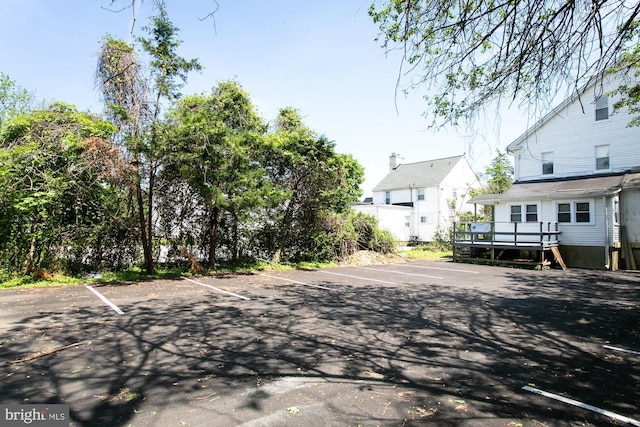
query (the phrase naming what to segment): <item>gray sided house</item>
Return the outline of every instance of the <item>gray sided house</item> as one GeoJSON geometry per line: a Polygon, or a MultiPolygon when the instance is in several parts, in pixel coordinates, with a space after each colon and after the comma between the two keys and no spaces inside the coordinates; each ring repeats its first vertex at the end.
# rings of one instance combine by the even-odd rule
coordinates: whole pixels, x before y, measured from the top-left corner
{"type": "MultiPolygon", "coordinates": [[[[466,247],[477,248],[483,245],[500,246],[500,250],[515,249],[527,243],[544,254],[544,250],[554,248],[567,266],[600,269],[634,268],[638,253],[633,252],[640,241],[640,127],[627,127],[631,117],[626,110],[614,111],[615,97],[607,95],[629,76],[611,76],[590,83],[577,94],[562,103],[507,147],[507,152],[514,157],[515,182],[505,193],[474,197],[469,203],[494,206],[494,218],[490,224],[471,224],[491,234],[457,234],[453,245],[459,249],[466,247]]],[[[499,251],[491,255],[497,258],[499,251]]]]}
{"type": "Polygon", "coordinates": [[[438,231],[444,232],[455,221],[455,215],[463,210],[467,211],[472,208],[467,204],[471,188],[480,186],[476,176],[464,155],[404,164],[404,160],[399,154],[393,153],[389,160],[389,172],[373,189],[372,203],[355,205],[356,210],[376,217],[380,227],[389,231],[400,241],[410,241],[431,242],[438,231]]]}

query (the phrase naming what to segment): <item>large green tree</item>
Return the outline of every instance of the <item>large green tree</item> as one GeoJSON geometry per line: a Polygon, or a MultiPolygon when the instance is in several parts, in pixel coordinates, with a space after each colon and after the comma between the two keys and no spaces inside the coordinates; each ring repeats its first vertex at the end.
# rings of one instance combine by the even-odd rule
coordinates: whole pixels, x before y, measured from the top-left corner
{"type": "Polygon", "coordinates": [[[136,168],[132,178],[138,218],[140,239],[143,251],[147,274],[153,274],[155,269],[153,252],[156,215],[155,210],[155,192],[159,184],[156,180],[161,167],[160,149],[158,139],[158,129],[161,124],[162,111],[165,101],[172,102],[180,97],[180,90],[186,80],[188,73],[201,68],[197,60],[186,60],[178,55],[177,50],[181,43],[177,37],[179,32],[169,19],[164,1],[154,0],[157,14],[151,18],[150,24],[143,28],[148,34],[148,38],[139,38],[138,41],[149,58],[150,76],[144,75],[143,68],[134,46],[122,41],[107,36],[103,41],[97,69],[97,79],[101,87],[108,114],[121,130],[121,138],[131,162],[136,168]]]}
{"type": "Polygon", "coordinates": [[[271,262],[278,263],[283,257],[288,259],[312,256],[314,251],[314,233],[323,232],[319,228],[325,215],[332,213],[343,213],[347,211],[349,203],[357,200],[360,194],[359,187],[363,179],[363,169],[351,156],[336,153],[333,142],[305,126],[297,110],[290,108],[282,108],[275,124],[275,129],[269,136],[268,156],[266,165],[271,180],[281,196],[276,204],[269,211],[270,222],[266,222],[264,236],[270,239],[271,262]]]}
{"type": "Polygon", "coordinates": [[[109,123],[91,114],[80,112],[72,106],[56,102],[44,110],[36,110],[9,120],[0,128],[0,259],[5,269],[30,273],[39,268],[67,268],[65,265],[52,265],[59,260],[66,261],[94,256],[100,258],[96,250],[87,250],[88,241],[99,239],[99,233],[109,234],[105,228],[118,224],[108,214],[118,211],[113,205],[119,191],[118,182],[124,169],[109,141],[116,129],[109,123]]]}
{"type": "Polygon", "coordinates": [[[171,229],[179,229],[186,219],[193,225],[187,229],[194,230],[201,238],[207,251],[207,263],[210,268],[215,267],[221,233],[226,231],[230,255],[234,259],[238,258],[238,243],[240,239],[240,228],[249,221],[250,214],[268,198],[270,187],[260,161],[263,137],[267,127],[257,113],[248,95],[236,81],[224,81],[214,88],[210,95],[196,95],[186,97],[175,105],[169,115],[170,128],[166,134],[166,180],[174,182],[165,198],[171,200],[180,182],[186,183],[196,203],[168,206],[162,210],[166,220],[174,217],[178,222],[171,229]],[[191,223],[194,217],[200,219],[201,225],[191,223]],[[221,229],[223,220],[227,226],[225,230],[221,229]]]}
{"type": "Polygon", "coordinates": [[[485,168],[485,172],[481,178],[484,184],[474,195],[483,194],[499,194],[505,192],[513,183],[514,168],[507,154],[498,150],[495,157],[491,160],[490,165],[485,168]]]}
{"type": "Polygon", "coordinates": [[[380,39],[387,50],[399,49],[402,56],[402,72],[409,75],[411,88],[423,87],[433,124],[455,123],[475,116],[483,108],[502,99],[536,105],[552,101],[559,88],[577,88],[595,76],[602,76],[611,66],[618,66],[625,51],[638,43],[638,20],[640,13],[640,2],[627,0],[596,1],[518,0],[384,0],[373,4],[368,12],[380,29],[380,39]]]}

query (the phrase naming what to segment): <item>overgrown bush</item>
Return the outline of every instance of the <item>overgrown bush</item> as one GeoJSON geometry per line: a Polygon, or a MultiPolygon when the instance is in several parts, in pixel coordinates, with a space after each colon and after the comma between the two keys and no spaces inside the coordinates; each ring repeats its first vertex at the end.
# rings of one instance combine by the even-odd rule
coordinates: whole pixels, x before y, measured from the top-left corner
{"type": "Polygon", "coordinates": [[[369,250],[385,254],[393,253],[397,246],[397,242],[389,231],[385,230],[379,228],[377,221],[373,216],[359,212],[352,215],[352,220],[357,236],[358,249],[363,250],[369,250]]]}
{"type": "Polygon", "coordinates": [[[379,228],[376,219],[372,216],[357,212],[349,211],[342,214],[331,214],[324,216],[321,222],[321,229],[314,236],[315,247],[312,252],[315,260],[339,260],[347,258],[358,250],[367,250],[385,254],[393,253],[398,245],[390,232],[379,228]]]}

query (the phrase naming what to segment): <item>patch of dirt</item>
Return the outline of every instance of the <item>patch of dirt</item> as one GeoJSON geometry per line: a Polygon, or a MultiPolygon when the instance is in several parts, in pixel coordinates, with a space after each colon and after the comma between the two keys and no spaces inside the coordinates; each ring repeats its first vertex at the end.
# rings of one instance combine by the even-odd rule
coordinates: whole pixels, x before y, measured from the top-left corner
{"type": "Polygon", "coordinates": [[[391,254],[387,255],[381,254],[377,252],[361,250],[342,260],[339,264],[343,266],[371,265],[380,264],[388,264],[406,262],[405,258],[398,255],[391,254]]]}

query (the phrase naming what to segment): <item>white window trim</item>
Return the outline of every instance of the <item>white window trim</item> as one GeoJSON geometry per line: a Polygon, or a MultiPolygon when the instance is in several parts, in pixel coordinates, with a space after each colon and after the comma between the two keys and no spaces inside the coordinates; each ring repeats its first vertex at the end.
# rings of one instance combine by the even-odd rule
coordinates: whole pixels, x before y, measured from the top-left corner
{"type": "Polygon", "coordinates": [[[536,223],[541,222],[541,203],[525,203],[517,204],[513,204],[509,204],[508,207],[509,222],[514,223],[536,223]],[[536,221],[527,221],[526,217],[527,215],[526,207],[531,205],[536,206],[536,214],[537,218],[536,221]],[[511,206],[520,206],[521,220],[519,221],[512,221],[511,216],[511,206]]]}
{"type": "MultiPolygon", "coordinates": [[[[610,120],[612,111],[611,110],[611,103],[608,96],[607,95],[603,95],[597,99],[594,103],[594,112],[593,110],[594,117],[594,123],[597,123],[606,122],[610,120]],[[607,118],[598,120],[597,117],[598,104],[601,100],[607,102],[607,118]]],[[[604,108],[599,108],[602,109],[604,108]]]]}
{"type": "Polygon", "coordinates": [[[611,163],[611,145],[609,144],[602,144],[594,146],[594,170],[596,173],[609,172],[612,170],[611,163]],[[598,147],[607,147],[608,168],[604,169],[598,169],[597,160],[598,159],[597,155],[598,147]]]}
{"type": "Polygon", "coordinates": [[[556,174],[554,158],[554,153],[555,152],[551,151],[549,152],[545,152],[541,153],[541,176],[544,177],[552,177],[556,174]],[[549,173],[544,173],[544,165],[550,163],[551,165],[552,170],[553,168],[553,172],[549,173]]]}
{"type": "Polygon", "coordinates": [[[590,226],[595,225],[595,203],[593,199],[578,199],[580,200],[559,201],[555,203],[555,219],[557,222],[558,216],[558,204],[570,204],[570,214],[571,222],[558,222],[559,226],[569,225],[584,226],[590,226]],[[589,210],[590,222],[576,222],[576,207],[578,203],[589,203],[589,210]]]}

